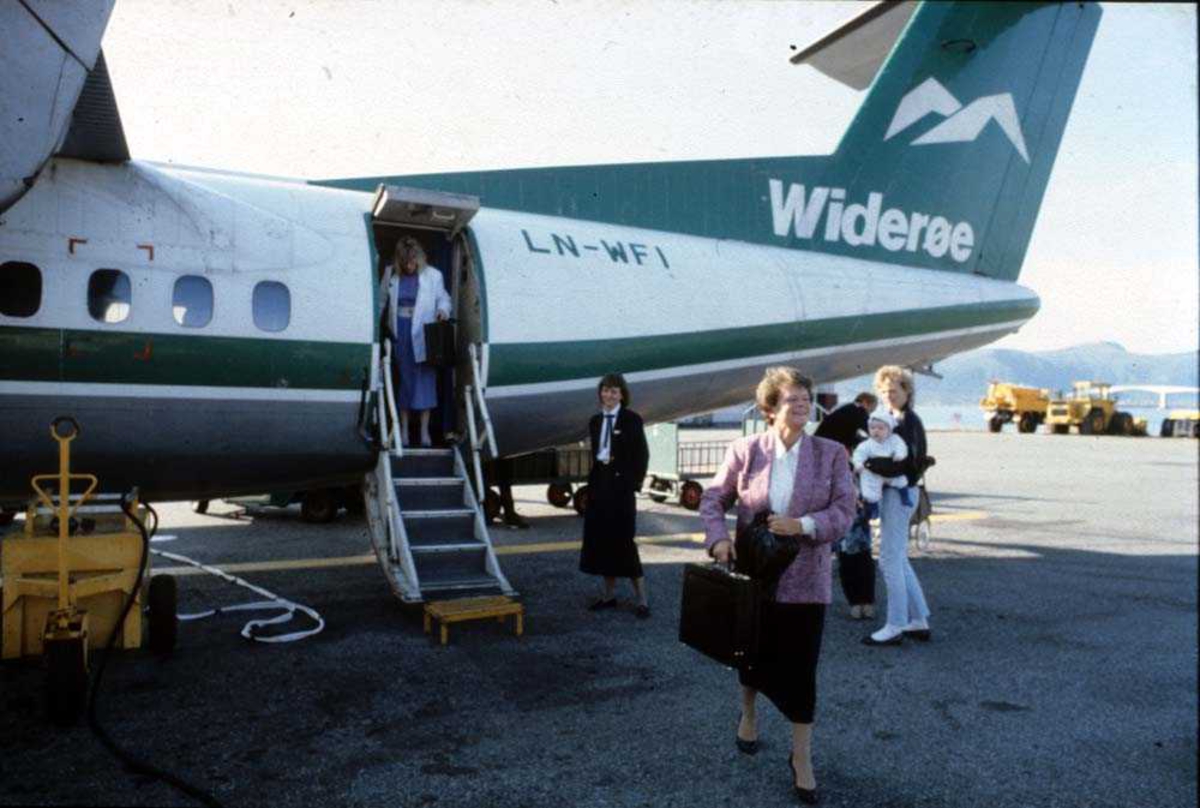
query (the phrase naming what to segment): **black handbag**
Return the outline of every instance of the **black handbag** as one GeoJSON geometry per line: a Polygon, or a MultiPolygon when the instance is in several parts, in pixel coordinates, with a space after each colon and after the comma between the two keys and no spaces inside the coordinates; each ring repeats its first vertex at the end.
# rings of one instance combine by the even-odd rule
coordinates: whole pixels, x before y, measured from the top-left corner
{"type": "Polygon", "coordinates": [[[767,526],[768,512],[761,512],[755,516],[750,525],[738,533],[735,544],[736,554],[735,570],[757,581],[762,585],[764,597],[772,598],[780,576],[796,557],[800,546],[800,537],[795,535],[783,535],[772,533],[767,526]]]}
{"type": "Polygon", "coordinates": [[[436,367],[453,367],[456,363],[456,354],[455,328],[453,320],[442,320],[428,323],[424,326],[424,330],[426,354],[425,364],[436,367]]]}
{"type": "Polygon", "coordinates": [[[742,668],[754,664],[758,656],[760,632],[760,612],[763,601],[758,582],[718,564],[689,563],[684,568],[679,633],[680,641],[720,663],[731,668],[742,668]]]}

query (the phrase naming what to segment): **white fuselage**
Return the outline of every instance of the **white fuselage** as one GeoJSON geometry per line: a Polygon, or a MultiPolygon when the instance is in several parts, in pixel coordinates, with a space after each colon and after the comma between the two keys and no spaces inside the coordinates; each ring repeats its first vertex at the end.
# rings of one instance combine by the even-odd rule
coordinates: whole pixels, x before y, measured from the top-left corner
{"type": "MultiPolygon", "coordinates": [[[[111,166],[57,159],[0,223],[0,261],[36,265],[42,281],[39,309],[30,316],[0,316],[0,433],[10,458],[0,476],[0,500],[23,499],[30,474],[50,470],[54,446],[45,429],[54,417],[72,414],[82,425],[80,468],[167,497],[215,495],[352,477],[371,465],[372,452],[359,423],[364,385],[377,386],[378,261],[371,238],[371,195],[295,182],[133,162],[111,166]],[[118,269],[129,277],[133,296],[123,322],[98,322],[88,313],[89,280],[97,269],[118,269]],[[173,295],[182,276],[200,276],[212,284],[212,319],[200,328],[177,323],[173,295]],[[284,283],[290,294],[290,319],[281,331],[263,331],[253,317],[255,288],[262,282],[284,283]]],[[[469,223],[456,306],[469,290],[479,302],[478,313],[463,306],[457,316],[483,349],[487,400],[502,455],[580,439],[596,403],[595,382],[606,371],[625,373],[638,411],[650,423],[749,400],[764,366],[795,363],[822,384],[864,373],[882,363],[921,364],[992,341],[1022,325],[1038,307],[1035,294],[1017,285],[972,275],[881,264],[840,256],[485,208],[469,223]]]]}

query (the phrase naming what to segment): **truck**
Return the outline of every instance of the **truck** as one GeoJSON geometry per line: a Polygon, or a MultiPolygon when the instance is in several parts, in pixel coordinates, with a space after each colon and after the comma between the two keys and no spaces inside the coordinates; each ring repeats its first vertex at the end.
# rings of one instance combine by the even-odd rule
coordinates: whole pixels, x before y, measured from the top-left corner
{"type": "Polygon", "coordinates": [[[1135,419],[1130,413],[1117,410],[1117,402],[1111,393],[1111,385],[1105,382],[1087,381],[1075,381],[1070,395],[1063,395],[1061,391],[1049,403],[1045,420],[1054,434],[1068,434],[1073,426],[1082,435],[1097,435],[1101,434],[1122,435],[1145,434],[1145,419],[1135,419]]]}
{"type": "Polygon", "coordinates": [[[1048,389],[1028,387],[993,380],[989,385],[985,397],[981,399],[980,406],[986,415],[989,431],[998,434],[1006,423],[1016,422],[1018,431],[1022,433],[1034,433],[1045,420],[1050,399],[1048,389]]]}

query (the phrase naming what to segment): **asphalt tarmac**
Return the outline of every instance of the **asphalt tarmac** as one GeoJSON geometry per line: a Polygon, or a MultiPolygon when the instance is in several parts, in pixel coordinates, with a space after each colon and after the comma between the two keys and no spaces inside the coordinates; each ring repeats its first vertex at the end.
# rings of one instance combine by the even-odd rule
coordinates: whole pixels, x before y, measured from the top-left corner
{"type": "MultiPolygon", "coordinates": [[[[163,504],[159,548],[234,570],[251,582],[317,610],[327,623],[320,635],[272,646],[245,640],[238,634],[251,613],[235,612],[181,624],[177,651],[165,660],[143,651],[121,653],[110,664],[98,711],[113,737],[139,755],[209,791],[226,806],[781,806],[793,804],[785,762],[790,735],[786,720],[765,702],[760,709],[761,752],[752,758],[737,753],[732,742],[739,713],[735,675],[677,642],[681,565],[701,559],[698,517],[676,505],[639,500],[639,527],[653,613],[648,621],[635,619],[625,587],[621,609],[597,614],[585,610],[599,583],[576,572],[581,519],[547,504],[539,487],[518,487],[517,502],[533,529],[493,531],[505,572],[522,594],[527,611],[524,639],[494,621],[453,627],[449,647],[434,646],[422,631],[420,612],[396,603],[369,553],[365,521],[344,516],[330,526],[305,525],[294,508],[228,519],[232,506],[214,501],[210,516],[194,515],[186,503],[163,504]]],[[[1197,783],[1197,443],[1188,440],[933,432],[929,448],[939,461],[927,478],[935,509],[930,548],[912,555],[932,610],[932,643],[868,649],[858,641],[878,623],[852,621],[838,587],[827,616],[820,668],[813,762],[826,806],[1195,806],[1197,783]]],[[[162,783],[126,772],[83,725],[60,731],[43,720],[41,667],[25,662],[0,665],[0,805],[195,805],[162,783]]],[[[260,599],[210,575],[180,576],[181,613],[260,599]]],[[[301,617],[279,631],[312,626],[301,617]]]]}

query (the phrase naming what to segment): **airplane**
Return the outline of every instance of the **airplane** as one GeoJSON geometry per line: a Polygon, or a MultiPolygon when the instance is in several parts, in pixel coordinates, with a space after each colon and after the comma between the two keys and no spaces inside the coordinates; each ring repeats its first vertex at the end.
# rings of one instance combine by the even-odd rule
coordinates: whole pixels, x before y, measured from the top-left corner
{"type": "Polygon", "coordinates": [[[226,172],[136,160],[126,146],[100,45],[115,0],[75,13],[47,0],[30,0],[0,8],[0,26],[22,45],[0,57],[0,92],[10,113],[0,125],[0,292],[0,503],[12,510],[28,498],[30,476],[54,466],[47,424],[68,413],[83,426],[74,461],[116,491],[136,485],[149,501],[197,499],[367,481],[372,533],[389,533],[399,592],[419,600],[402,515],[388,514],[394,461],[420,462],[396,441],[379,286],[398,237],[419,235],[453,299],[459,347],[448,419],[472,434],[453,466],[466,478],[475,456],[508,457],[581,439],[600,375],[622,371],[648,424],[741,403],[769,365],[795,363],[824,385],[888,363],[920,368],[1014,332],[1038,312],[1038,295],[1016,282],[1101,14],[1095,3],[876,3],[790,58],[867,94],[835,151],[830,155],[558,167],[304,180],[226,172]]]}

